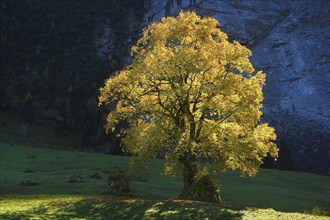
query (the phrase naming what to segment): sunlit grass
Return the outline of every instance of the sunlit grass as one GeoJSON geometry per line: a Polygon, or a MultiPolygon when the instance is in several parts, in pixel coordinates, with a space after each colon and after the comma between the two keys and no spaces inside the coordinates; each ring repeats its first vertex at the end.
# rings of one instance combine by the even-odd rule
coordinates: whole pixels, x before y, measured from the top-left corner
{"type": "Polygon", "coordinates": [[[328,219],[328,217],[322,216],[315,216],[298,213],[279,212],[272,209],[262,209],[252,208],[240,210],[222,207],[214,204],[193,202],[188,203],[176,201],[168,201],[160,202],[148,200],[134,200],[112,199],[105,197],[87,197],[76,195],[78,196],[46,196],[34,197],[28,196],[20,198],[3,198],[0,202],[0,217],[3,219],[117,219],[169,219],[167,220],[177,219],[254,219],[328,219]]]}
{"type": "Polygon", "coordinates": [[[43,219],[51,218],[52,219],[70,219],[74,218],[93,219],[198,219],[209,216],[224,217],[240,216],[241,214],[236,211],[229,212],[228,210],[212,204],[193,203],[187,204],[182,204],[178,202],[158,202],[138,200],[113,200],[103,197],[85,199],[87,198],[79,196],[67,197],[69,196],[55,198],[54,196],[47,197],[44,196],[36,198],[21,198],[5,199],[0,202],[1,207],[3,207],[0,211],[0,216],[1,216],[7,219],[18,218],[22,219],[26,218],[43,219]]]}
{"type": "Polygon", "coordinates": [[[132,181],[132,188],[134,192],[134,198],[111,197],[102,195],[106,190],[107,175],[101,171],[114,166],[126,169],[129,157],[113,156],[98,154],[35,148],[21,145],[10,145],[0,142],[0,189],[1,193],[0,202],[0,219],[154,219],[302,219],[329,219],[325,217],[314,216],[301,214],[308,210],[315,214],[326,215],[325,209],[330,206],[330,197],[329,193],[330,180],[329,176],[321,176],[312,174],[263,169],[253,178],[241,178],[237,172],[228,172],[220,174],[221,190],[221,196],[227,205],[226,207],[207,203],[185,202],[168,199],[177,196],[182,188],[181,178],[171,180],[159,175],[162,168],[162,160],[152,160],[148,169],[142,172],[142,176],[148,181],[132,181]],[[68,176],[80,174],[84,178],[84,183],[67,183],[68,176]],[[25,180],[30,180],[40,184],[35,186],[22,186],[18,184],[25,180]],[[100,173],[103,179],[93,179],[89,177],[96,172],[100,173]],[[31,169],[33,173],[25,173],[25,169],[31,169]]]}

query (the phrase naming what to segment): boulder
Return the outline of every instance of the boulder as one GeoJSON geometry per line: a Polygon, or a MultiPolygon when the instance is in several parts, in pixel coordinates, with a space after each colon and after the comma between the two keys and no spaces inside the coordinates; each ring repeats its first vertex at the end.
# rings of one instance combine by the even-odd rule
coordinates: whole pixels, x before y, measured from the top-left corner
{"type": "Polygon", "coordinates": [[[67,182],[70,183],[83,183],[83,180],[81,176],[79,175],[74,175],[70,176],[67,182]]]}

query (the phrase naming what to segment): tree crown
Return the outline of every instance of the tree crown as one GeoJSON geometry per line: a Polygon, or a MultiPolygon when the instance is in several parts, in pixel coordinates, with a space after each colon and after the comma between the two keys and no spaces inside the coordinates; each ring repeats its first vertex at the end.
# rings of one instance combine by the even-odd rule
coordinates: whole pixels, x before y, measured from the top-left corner
{"type": "MultiPolygon", "coordinates": [[[[212,166],[224,170],[228,168],[240,170],[242,174],[255,175],[263,159],[268,154],[276,158],[278,150],[273,141],[277,138],[273,128],[259,122],[263,97],[262,88],[265,82],[265,74],[260,71],[256,73],[249,59],[251,51],[237,42],[229,42],[226,34],[221,31],[219,22],[211,17],[202,18],[193,12],[182,12],[176,17],[170,17],[164,18],[158,23],[151,24],[144,30],[143,35],[132,49],[132,53],[135,57],[134,62],[125,69],[110,77],[100,90],[99,103],[115,103],[115,108],[108,114],[106,127],[107,131],[112,131],[119,122],[123,120],[129,122],[129,127],[122,130],[124,150],[134,155],[132,161],[143,161],[156,156],[161,151],[165,156],[165,162],[164,173],[169,175],[188,158],[194,158],[198,161],[212,162],[212,166]]],[[[206,164],[198,166],[203,170],[206,164]]]]}

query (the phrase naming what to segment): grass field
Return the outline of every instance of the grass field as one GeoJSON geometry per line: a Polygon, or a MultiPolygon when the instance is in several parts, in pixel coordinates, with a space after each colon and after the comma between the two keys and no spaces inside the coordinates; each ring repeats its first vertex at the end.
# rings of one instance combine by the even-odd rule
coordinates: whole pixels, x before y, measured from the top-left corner
{"type": "Polygon", "coordinates": [[[132,187],[134,191],[134,198],[127,198],[101,195],[106,191],[107,175],[101,171],[111,167],[127,168],[128,157],[113,156],[98,154],[37,148],[23,145],[11,144],[0,142],[0,189],[1,193],[0,210],[0,219],[329,219],[330,195],[330,177],[311,174],[262,169],[255,178],[241,178],[237,172],[228,172],[220,174],[221,190],[221,197],[227,205],[219,205],[207,203],[171,200],[179,193],[183,185],[181,179],[170,180],[159,175],[162,169],[162,161],[158,160],[151,161],[147,170],[143,171],[142,176],[148,181],[132,181],[132,187]],[[66,180],[72,175],[82,175],[84,183],[67,183],[66,180]],[[31,186],[21,186],[20,182],[29,180],[39,185],[31,186]],[[103,179],[93,179],[89,177],[96,172],[102,175],[103,179]]]}

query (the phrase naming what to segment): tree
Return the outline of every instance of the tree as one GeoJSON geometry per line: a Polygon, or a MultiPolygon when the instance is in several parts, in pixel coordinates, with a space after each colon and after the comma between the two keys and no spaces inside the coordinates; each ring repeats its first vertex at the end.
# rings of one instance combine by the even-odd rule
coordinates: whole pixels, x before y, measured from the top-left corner
{"type": "Polygon", "coordinates": [[[100,90],[99,103],[115,103],[115,107],[110,112],[107,118],[106,131],[112,131],[119,122],[124,120],[129,123],[129,128],[121,130],[123,149],[132,154],[131,165],[136,166],[142,164],[151,158],[155,158],[160,151],[164,153],[164,174],[170,176],[183,172],[184,189],[180,195],[183,198],[193,198],[205,200],[202,195],[194,195],[194,185],[204,187],[201,191],[209,193],[210,200],[217,200],[217,187],[211,186],[217,183],[214,178],[209,178],[219,169],[224,172],[227,168],[238,170],[244,175],[255,175],[267,154],[276,158],[279,151],[273,142],[276,138],[273,127],[259,123],[263,98],[262,87],[265,82],[265,74],[260,71],[256,73],[249,59],[251,51],[237,42],[229,42],[226,34],[220,30],[218,21],[210,17],[202,18],[193,12],[182,12],[176,17],[170,17],[164,18],[158,23],[151,24],[144,30],[143,35],[132,49],[134,60],[127,68],[110,77],[100,90]],[[210,185],[200,184],[201,180],[210,185]]]}

